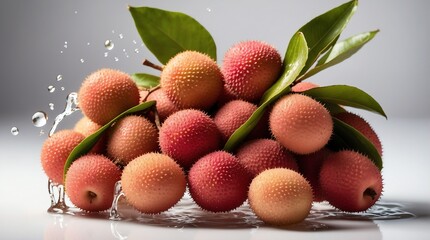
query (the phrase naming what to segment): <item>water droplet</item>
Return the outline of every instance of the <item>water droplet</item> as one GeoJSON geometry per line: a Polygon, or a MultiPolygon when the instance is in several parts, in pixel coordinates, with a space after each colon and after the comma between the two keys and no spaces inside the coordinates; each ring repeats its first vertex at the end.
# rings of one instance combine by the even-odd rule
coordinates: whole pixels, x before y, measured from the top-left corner
{"type": "Polygon", "coordinates": [[[115,30],[110,31],[114,34],[115,32],[115,30]]]}
{"type": "Polygon", "coordinates": [[[135,40],[131,41],[134,43],[132,44],[137,44],[137,41],[135,40]]]}
{"type": "Polygon", "coordinates": [[[212,9],[208,7],[207,9],[206,7],[207,12],[212,12],[212,9]]]}
{"type": "Polygon", "coordinates": [[[120,60],[118,59],[120,58],[116,57],[113,59],[117,62],[120,60]]]}
{"type": "Polygon", "coordinates": [[[90,46],[90,42],[87,42],[87,46],[90,46]]]}
{"type": "Polygon", "coordinates": [[[61,87],[61,90],[64,91],[65,89],[65,87],[61,87]]]}
{"type": "Polygon", "coordinates": [[[54,103],[49,103],[49,106],[50,110],[54,110],[54,103]]]}
{"type": "Polygon", "coordinates": [[[79,11],[74,11],[75,14],[79,13],[77,12],[79,11]]]}
{"type": "Polygon", "coordinates": [[[48,118],[47,114],[44,112],[41,111],[34,113],[32,117],[32,121],[34,126],[38,127],[42,127],[42,126],[46,125],[48,118]]]}
{"type": "Polygon", "coordinates": [[[19,134],[19,129],[16,127],[12,127],[11,130],[11,134],[15,136],[19,134]]]}
{"type": "Polygon", "coordinates": [[[122,33],[120,33],[119,36],[120,39],[123,39],[124,37],[122,33]]]}
{"type": "Polygon", "coordinates": [[[106,40],[104,44],[105,48],[109,50],[112,50],[114,47],[114,43],[110,40],[106,40]]]}
{"type": "Polygon", "coordinates": [[[68,48],[68,44],[67,46],[65,43],[64,48],[68,48]]]}
{"type": "Polygon", "coordinates": [[[104,57],[108,57],[108,52],[105,52],[104,55],[104,57]]]}
{"type": "Polygon", "coordinates": [[[63,54],[63,51],[60,51],[61,54],[63,54]]]}
{"type": "Polygon", "coordinates": [[[80,61],[82,63],[86,62],[85,61],[85,60],[81,58],[80,61]]]}
{"type": "Polygon", "coordinates": [[[121,50],[124,52],[126,52],[126,49],[121,50]]]}
{"type": "Polygon", "coordinates": [[[48,91],[51,93],[55,91],[55,87],[51,85],[49,86],[48,87],[48,91]]]}
{"type": "Polygon", "coordinates": [[[137,49],[134,49],[135,54],[136,53],[139,53],[139,49],[135,48],[137,49]]]}
{"type": "Polygon", "coordinates": [[[44,130],[42,128],[39,133],[39,136],[41,136],[45,134],[44,130]]]}
{"type": "Polygon", "coordinates": [[[57,75],[56,79],[57,81],[61,81],[63,78],[64,77],[60,74],[58,75],[57,75]]]}
{"type": "Polygon", "coordinates": [[[53,125],[49,132],[49,136],[52,136],[55,132],[56,129],[59,124],[64,118],[64,117],[69,115],[78,110],[80,109],[77,107],[78,103],[77,93],[75,92],[73,92],[69,94],[66,99],[66,106],[63,112],[57,116],[56,117],[53,125]]]}

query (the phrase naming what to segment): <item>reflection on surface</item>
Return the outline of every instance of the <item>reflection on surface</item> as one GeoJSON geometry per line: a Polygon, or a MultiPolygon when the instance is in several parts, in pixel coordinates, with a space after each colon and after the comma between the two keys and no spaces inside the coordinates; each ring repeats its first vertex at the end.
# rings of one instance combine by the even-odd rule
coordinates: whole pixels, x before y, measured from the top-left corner
{"type": "Polygon", "coordinates": [[[146,215],[137,213],[123,202],[121,204],[122,221],[107,220],[109,214],[87,214],[76,212],[76,216],[72,216],[56,214],[50,214],[51,221],[46,225],[44,239],[143,239],[168,239],[173,237],[177,239],[202,239],[207,240],[224,238],[235,239],[269,239],[285,239],[286,237],[296,239],[381,239],[388,234],[383,231],[400,223],[404,226],[408,224],[413,225],[417,222],[424,220],[428,221],[430,217],[430,204],[420,203],[406,203],[402,204],[396,203],[380,202],[371,212],[355,214],[340,212],[330,207],[326,204],[315,204],[311,214],[306,220],[301,223],[284,227],[273,227],[265,225],[255,217],[246,205],[230,213],[218,214],[210,213],[196,209],[195,204],[187,204],[186,200],[167,213],[156,215],[146,215]],[[193,215],[192,219],[187,215],[193,215]]]}

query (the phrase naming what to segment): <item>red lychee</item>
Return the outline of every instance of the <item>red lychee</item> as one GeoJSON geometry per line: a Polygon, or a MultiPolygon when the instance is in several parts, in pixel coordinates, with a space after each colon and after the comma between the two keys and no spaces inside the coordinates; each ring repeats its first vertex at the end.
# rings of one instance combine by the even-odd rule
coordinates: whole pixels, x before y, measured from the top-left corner
{"type": "Polygon", "coordinates": [[[86,211],[96,212],[106,210],[110,208],[113,200],[115,183],[120,180],[121,172],[117,166],[107,158],[102,155],[95,155],[91,154],[89,155],[85,155],[75,160],[68,170],[65,183],[66,192],[73,204],[77,207],[86,211]]]}
{"type": "Polygon", "coordinates": [[[162,152],[173,158],[176,161],[187,170],[197,159],[210,152],[217,150],[221,142],[221,137],[219,131],[214,122],[210,117],[201,111],[192,109],[188,109],[179,111],[173,114],[166,119],[161,128],[159,134],[159,142],[162,152]]]}
{"type": "Polygon", "coordinates": [[[279,77],[282,66],[281,56],[275,48],[266,43],[259,41],[248,41],[238,43],[228,50],[223,61],[222,72],[224,76],[226,86],[239,98],[251,102],[255,102],[259,100],[263,94],[277,79],[279,77]]]}
{"type": "Polygon", "coordinates": [[[326,199],[335,207],[343,211],[354,212],[364,211],[371,207],[381,196],[383,186],[381,173],[374,163],[367,157],[357,152],[349,150],[345,150],[328,155],[323,164],[320,173],[320,184],[326,199]]]}
{"type": "Polygon", "coordinates": [[[295,159],[293,155],[279,143],[277,141],[269,139],[256,139],[244,143],[238,150],[236,155],[240,162],[245,168],[252,177],[256,176],[263,171],[268,169],[275,168],[288,168],[295,171],[298,171],[298,167],[295,159]]]}
{"type": "Polygon", "coordinates": [[[203,209],[213,212],[224,212],[232,210],[238,207],[246,200],[247,196],[248,186],[250,182],[250,179],[245,169],[239,162],[237,158],[227,152],[221,151],[216,151],[203,157],[196,162],[189,171],[188,178],[190,193],[195,202],[203,209]]]}

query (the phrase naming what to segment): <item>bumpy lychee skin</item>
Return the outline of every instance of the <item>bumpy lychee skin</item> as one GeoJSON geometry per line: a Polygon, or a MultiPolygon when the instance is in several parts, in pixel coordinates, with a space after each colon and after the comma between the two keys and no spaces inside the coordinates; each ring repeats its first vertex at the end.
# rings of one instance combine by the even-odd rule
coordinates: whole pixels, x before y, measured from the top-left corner
{"type": "Polygon", "coordinates": [[[287,225],[301,222],[307,217],[311,209],[313,196],[311,186],[303,176],[293,170],[282,168],[275,168],[264,171],[253,179],[249,188],[248,199],[251,208],[258,217],[268,224],[279,225],[287,225]]]}
{"type": "Polygon", "coordinates": [[[216,151],[203,157],[196,162],[189,171],[188,178],[190,193],[194,200],[202,209],[213,212],[224,212],[232,210],[238,207],[246,200],[247,196],[248,186],[250,182],[250,179],[243,166],[239,163],[238,159],[229,153],[222,151],[216,151]]]}
{"type": "Polygon", "coordinates": [[[343,211],[354,212],[364,211],[371,207],[381,196],[383,186],[381,173],[374,163],[370,159],[359,153],[349,150],[345,150],[336,153],[330,154],[324,162],[321,169],[320,176],[320,183],[326,200],[335,207],[343,211]]]}
{"type": "Polygon", "coordinates": [[[209,109],[217,100],[220,95],[223,88],[223,77],[221,71],[215,61],[206,55],[195,51],[186,51],[176,55],[166,64],[161,74],[160,82],[162,88],[170,100],[181,109],[191,108],[202,109],[209,109]]]}
{"type": "Polygon", "coordinates": [[[136,85],[128,74],[116,70],[108,69],[101,69],[89,75],[83,82],[78,94],[79,100],[79,106],[80,108],[86,116],[96,123],[103,125],[107,123],[122,112],[138,104],[139,102],[139,91],[136,85]]]}
{"type": "Polygon", "coordinates": [[[172,159],[166,155],[158,153],[148,153],[133,160],[125,167],[121,178],[122,188],[128,202],[134,207],[141,212],[149,214],[156,214],[167,210],[176,204],[180,200],[184,193],[186,188],[186,178],[184,173],[180,166],[172,159]]]}
{"type": "Polygon", "coordinates": [[[106,210],[110,208],[113,200],[115,183],[120,180],[121,174],[121,170],[112,162],[106,157],[102,155],[95,155],[91,154],[89,155],[85,155],[76,160],[70,167],[67,173],[65,184],[66,193],[73,204],[77,207],[86,211],[95,212],[106,210]]]}
{"type": "Polygon", "coordinates": [[[285,147],[293,152],[300,154],[308,154],[317,151],[326,145],[331,136],[333,128],[333,122],[330,114],[326,108],[321,104],[313,99],[307,96],[299,94],[290,94],[283,97],[275,103],[270,115],[270,129],[277,140],[285,147]]]}
{"type": "Polygon", "coordinates": [[[222,68],[222,72],[224,76],[226,85],[232,92],[240,98],[252,102],[259,101],[264,92],[276,81],[279,76],[282,66],[281,56],[275,48],[261,41],[247,41],[245,42],[240,42],[229,49],[225,55],[222,68]]]}
{"type": "Polygon", "coordinates": [[[46,174],[53,182],[63,184],[63,175],[64,165],[69,155],[72,151],[85,137],[80,133],[70,130],[63,130],[53,134],[50,138],[46,139],[42,146],[41,155],[41,163],[44,170],[46,174]]]}
{"type": "MultiPolygon", "coordinates": [[[[99,130],[102,126],[90,120],[88,117],[84,116],[76,123],[74,128],[73,130],[82,134],[86,137],[87,137],[99,130]]],[[[93,148],[91,152],[94,153],[99,153],[101,154],[105,152],[106,148],[106,139],[107,141],[106,135],[103,135],[98,141],[93,148]]]]}
{"type": "Polygon", "coordinates": [[[317,87],[319,87],[320,86],[316,84],[311,82],[299,82],[299,83],[293,86],[292,89],[293,92],[303,92],[311,89],[317,87]]]}
{"type": "Polygon", "coordinates": [[[159,89],[149,94],[147,101],[155,100],[156,102],[156,106],[160,121],[163,121],[169,116],[175,112],[179,111],[179,108],[168,98],[163,89],[159,89]]]}
{"type": "Polygon", "coordinates": [[[218,110],[214,117],[214,121],[221,133],[223,140],[226,141],[234,132],[238,128],[244,123],[245,123],[252,114],[257,108],[257,106],[251,103],[241,100],[234,100],[229,102],[222,107],[218,110]]]}
{"type": "Polygon", "coordinates": [[[177,161],[183,168],[187,169],[199,158],[219,148],[221,141],[221,137],[219,131],[214,122],[210,117],[201,111],[192,109],[188,109],[179,111],[173,114],[166,119],[161,128],[159,134],[159,142],[162,152],[168,155],[177,161]]]}
{"type": "Polygon", "coordinates": [[[383,153],[381,141],[376,133],[373,129],[368,122],[361,117],[353,113],[347,112],[342,112],[344,113],[339,113],[335,115],[335,117],[344,122],[352,126],[370,140],[374,145],[381,157],[383,153]]]}
{"type": "Polygon", "coordinates": [[[287,168],[298,172],[298,166],[294,157],[294,156],[279,143],[277,141],[269,139],[256,139],[244,143],[239,149],[236,154],[239,161],[253,178],[265,170],[273,168],[287,168]]]}
{"type": "Polygon", "coordinates": [[[325,200],[320,184],[319,179],[319,175],[323,162],[332,151],[325,147],[320,150],[316,152],[309,154],[303,155],[299,155],[297,161],[299,168],[301,174],[308,180],[311,185],[313,191],[314,201],[320,202],[325,200]]]}
{"type": "Polygon", "coordinates": [[[145,118],[143,117],[131,115],[123,118],[115,124],[108,134],[107,152],[110,157],[115,160],[126,164],[135,158],[141,155],[158,150],[158,131],[155,125],[145,118]]]}

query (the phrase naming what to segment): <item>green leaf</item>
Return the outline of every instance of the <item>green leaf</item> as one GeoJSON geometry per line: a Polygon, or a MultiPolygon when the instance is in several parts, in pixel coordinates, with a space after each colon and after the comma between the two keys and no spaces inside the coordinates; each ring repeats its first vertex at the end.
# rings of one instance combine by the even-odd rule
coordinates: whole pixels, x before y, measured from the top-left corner
{"type": "Polygon", "coordinates": [[[147,47],[156,57],[162,64],[166,64],[171,58],[177,54],[186,50],[192,50],[207,54],[216,61],[216,45],[210,33],[197,21],[193,18],[183,13],[167,11],[159,9],[147,7],[129,7],[129,9],[133,18],[138,31],[143,41],[147,47]]]}
{"type": "Polygon", "coordinates": [[[319,60],[317,64],[314,68],[310,70],[299,79],[303,80],[308,78],[325,69],[342,62],[354,54],[364,46],[368,42],[373,39],[375,35],[380,31],[375,29],[375,31],[367,32],[356,35],[351,37],[336,44],[319,60]]]}
{"type": "Polygon", "coordinates": [[[309,54],[307,62],[300,75],[302,75],[308,70],[309,70],[322,53],[328,49],[338,37],[344,29],[352,16],[356,10],[358,2],[357,0],[354,0],[339,6],[313,19],[298,30],[298,32],[303,32],[304,36],[305,34],[306,41],[309,47],[309,54]]]}
{"type": "Polygon", "coordinates": [[[138,87],[148,89],[158,86],[160,83],[160,77],[148,74],[142,73],[135,73],[131,75],[132,80],[135,82],[138,87]]]}
{"type": "Polygon", "coordinates": [[[99,130],[87,137],[72,150],[67,159],[64,167],[63,178],[65,182],[67,172],[70,167],[75,160],[82,156],[90,151],[100,138],[106,130],[110,128],[112,124],[113,124],[120,119],[125,116],[134,113],[143,111],[155,105],[156,101],[148,101],[133,107],[127,110],[120,114],[108,123],[100,128],[99,130]]]}
{"type": "Polygon", "coordinates": [[[284,57],[282,75],[264,94],[260,102],[260,105],[268,101],[270,101],[282,93],[292,84],[299,74],[298,69],[301,70],[306,62],[308,53],[308,48],[306,40],[301,32],[297,32],[291,39],[284,57]]]}
{"type": "Polygon", "coordinates": [[[270,88],[266,91],[262,98],[260,105],[247,121],[236,130],[228,140],[224,147],[224,150],[229,151],[233,151],[236,146],[246,138],[248,134],[252,131],[265,112],[267,106],[276,101],[281,96],[290,91],[289,85],[295,80],[306,62],[308,50],[305,38],[302,33],[298,32],[291,39],[286,52],[283,67],[283,73],[278,81],[270,88]]]}
{"type": "Polygon", "coordinates": [[[331,85],[333,86],[319,87],[308,90],[303,93],[319,101],[326,103],[332,103],[341,105],[348,106],[370,111],[381,115],[387,118],[385,113],[382,108],[377,101],[368,94],[361,90],[355,87],[344,85],[331,85]]]}
{"type": "Polygon", "coordinates": [[[369,157],[380,170],[383,168],[383,164],[382,159],[380,155],[375,147],[371,141],[353,127],[334,117],[333,116],[334,128],[334,135],[332,141],[338,148],[342,149],[346,148],[350,149],[355,150],[369,157]]]}

